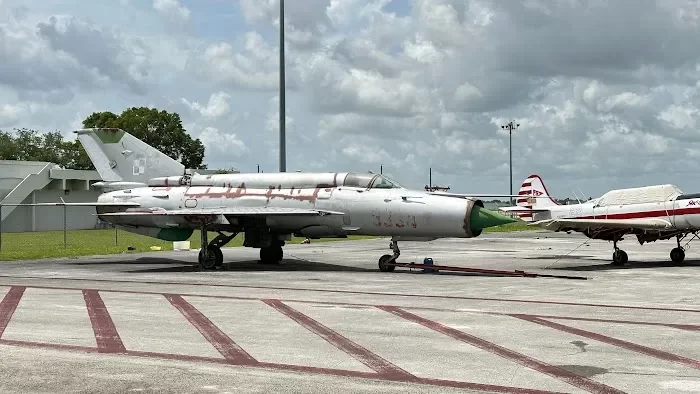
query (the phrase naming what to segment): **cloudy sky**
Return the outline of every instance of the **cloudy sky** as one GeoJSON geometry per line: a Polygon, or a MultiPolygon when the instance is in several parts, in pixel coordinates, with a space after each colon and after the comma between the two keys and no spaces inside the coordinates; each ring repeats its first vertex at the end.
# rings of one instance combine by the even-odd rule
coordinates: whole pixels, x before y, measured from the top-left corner
{"type": "MultiPolygon", "coordinates": [[[[456,192],[508,193],[508,133],[499,127],[512,119],[521,125],[513,135],[513,191],[529,173],[541,174],[551,192],[559,197],[573,196],[572,188],[593,197],[611,188],[673,182],[686,191],[700,191],[700,7],[695,0],[522,0],[287,0],[285,13],[287,80],[287,170],[315,171],[384,171],[406,186],[422,188],[428,181],[428,167],[433,167],[433,184],[448,185],[456,192]]],[[[70,134],[91,111],[119,111],[132,106],[150,106],[179,113],[188,132],[204,141],[209,168],[235,167],[243,171],[278,170],[278,0],[0,0],[0,129],[27,127],[70,134]]]]}

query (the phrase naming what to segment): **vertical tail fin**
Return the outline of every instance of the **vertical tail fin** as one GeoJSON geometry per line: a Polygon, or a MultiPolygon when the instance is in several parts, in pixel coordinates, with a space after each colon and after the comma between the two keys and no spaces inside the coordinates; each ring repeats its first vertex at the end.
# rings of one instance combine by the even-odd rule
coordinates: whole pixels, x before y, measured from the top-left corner
{"type": "Polygon", "coordinates": [[[90,129],[77,130],[78,138],[86,151],[96,169],[104,181],[118,181],[147,183],[148,179],[165,176],[181,175],[185,173],[185,168],[182,164],[121,129],[96,128],[90,129]]]}
{"type": "Polygon", "coordinates": [[[545,211],[560,204],[554,200],[548,192],[540,176],[534,174],[527,177],[522,184],[518,193],[524,197],[517,197],[516,206],[510,207],[500,208],[501,210],[517,214],[522,220],[530,222],[534,220],[535,213],[545,211]]]}
{"type": "Polygon", "coordinates": [[[528,195],[540,198],[530,199],[526,197],[520,198],[517,199],[516,205],[523,207],[537,209],[552,207],[556,206],[560,204],[554,200],[548,192],[541,177],[535,174],[528,176],[522,184],[518,194],[521,195],[528,195]],[[548,197],[550,198],[542,198],[540,197],[548,197]]]}

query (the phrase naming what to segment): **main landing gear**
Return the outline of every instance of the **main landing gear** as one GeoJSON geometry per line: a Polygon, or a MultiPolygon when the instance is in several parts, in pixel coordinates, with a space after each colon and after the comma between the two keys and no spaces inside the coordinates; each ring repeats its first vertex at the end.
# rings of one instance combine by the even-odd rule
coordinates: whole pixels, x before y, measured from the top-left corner
{"type": "Polygon", "coordinates": [[[399,256],[400,252],[398,245],[398,241],[392,240],[391,247],[393,252],[393,256],[388,254],[384,255],[380,258],[378,263],[380,271],[385,272],[390,272],[395,270],[395,266],[388,264],[394,263],[399,256]]]}
{"type": "Polygon", "coordinates": [[[618,266],[622,266],[628,262],[628,257],[627,253],[623,250],[617,247],[617,243],[620,239],[615,239],[614,241],[613,239],[614,245],[613,260],[612,265],[618,266]]]}
{"type": "Polygon", "coordinates": [[[206,228],[204,226],[201,230],[200,241],[201,239],[201,248],[198,257],[198,266],[206,270],[212,270],[223,265],[223,256],[221,248],[237,236],[238,232],[229,235],[219,232],[219,235],[209,244],[207,240],[208,236],[206,228]]]}
{"type": "MultiPolygon", "coordinates": [[[[677,247],[671,250],[670,255],[671,260],[675,263],[680,263],[684,261],[685,257],[685,247],[681,246],[680,242],[687,234],[683,235],[676,235],[677,247]]],[[[617,242],[621,239],[617,239],[613,241],[615,250],[613,254],[613,260],[612,265],[620,266],[625,264],[628,262],[628,258],[627,253],[617,247],[617,242]]],[[[693,235],[697,238],[697,233],[693,235]]]]}
{"type": "Polygon", "coordinates": [[[260,249],[260,264],[278,264],[282,262],[283,258],[283,249],[284,241],[273,239],[269,247],[264,247],[260,249]]]}
{"type": "Polygon", "coordinates": [[[682,238],[680,235],[676,237],[677,239],[677,247],[671,250],[670,255],[671,260],[676,263],[679,263],[683,261],[685,257],[685,255],[684,248],[679,244],[682,238]]]}

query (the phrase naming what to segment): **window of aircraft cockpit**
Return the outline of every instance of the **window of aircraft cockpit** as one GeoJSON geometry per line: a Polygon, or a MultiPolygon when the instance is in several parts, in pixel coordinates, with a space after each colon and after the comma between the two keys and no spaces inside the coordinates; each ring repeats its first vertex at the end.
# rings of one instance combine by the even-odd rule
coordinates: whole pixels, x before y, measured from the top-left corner
{"type": "Polygon", "coordinates": [[[391,180],[387,177],[380,174],[376,175],[374,180],[372,183],[371,188],[399,188],[400,186],[395,182],[391,180]]]}
{"type": "Polygon", "coordinates": [[[400,188],[399,184],[380,174],[366,173],[349,173],[346,177],[343,186],[363,188],[400,188]]]}

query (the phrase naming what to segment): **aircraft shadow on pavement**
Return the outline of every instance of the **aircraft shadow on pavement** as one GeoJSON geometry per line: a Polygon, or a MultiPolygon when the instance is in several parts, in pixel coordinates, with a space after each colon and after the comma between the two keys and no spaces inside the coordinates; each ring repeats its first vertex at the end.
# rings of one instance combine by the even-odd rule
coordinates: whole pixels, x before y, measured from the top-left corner
{"type": "Polygon", "coordinates": [[[604,264],[582,265],[573,266],[567,265],[559,265],[555,267],[548,267],[547,269],[555,270],[574,271],[607,271],[633,269],[649,269],[664,268],[687,267],[700,267],[700,260],[686,260],[680,263],[676,263],[671,261],[629,261],[623,266],[616,266],[611,264],[609,260],[605,260],[604,264]]]}
{"type": "MultiPolygon", "coordinates": [[[[275,271],[279,272],[300,271],[323,272],[370,272],[377,271],[377,269],[373,269],[332,264],[293,259],[286,259],[280,264],[262,264],[257,260],[225,261],[222,267],[212,271],[199,270],[203,272],[266,272],[275,271]]],[[[169,261],[169,264],[177,264],[177,266],[127,270],[127,272],[134,273],[182,272],[196,272],[193,263],[184,263],[178,260],[160,259],[169,261]]],[[[151,264],[153,259],[146,259],[149,261],[139,261],[139,264],[151,264]]],[[[155,264],[166,264],[164,261],[155,264]]]]}

